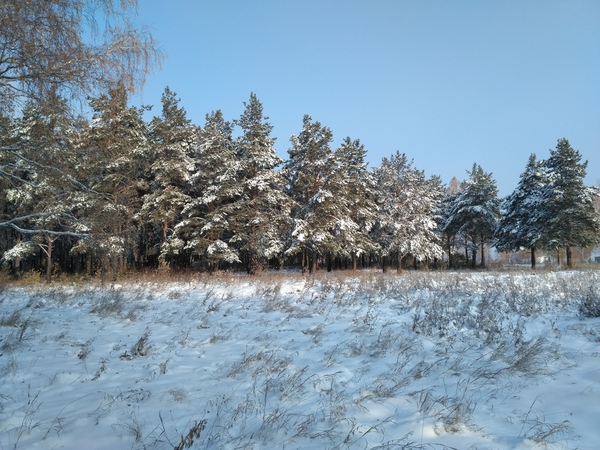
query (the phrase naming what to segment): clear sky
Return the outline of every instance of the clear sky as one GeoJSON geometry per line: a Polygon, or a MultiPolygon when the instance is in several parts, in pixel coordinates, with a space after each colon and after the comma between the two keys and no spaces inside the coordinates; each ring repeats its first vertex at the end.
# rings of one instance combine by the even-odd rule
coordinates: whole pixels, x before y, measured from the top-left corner
{"type": "Polygon", "coordinates": [[[335,149],[346,136],[361,140],[368,152],[368,161],[371,167],[398,150],[414,160],[415,166],[430,175],[439,174],[446,184],[454,175],[461,181],[475,162],[494,175],[502,197],[513,191],[531,153],[545,159],[562,136],[589,161],[586,185],[600,184],[600,0],[499,0],[491,1],[391,0],[140,0],[138,20],[147,25],[167,56],[162,69],[149,77],[142,95],[132,98],[132,103],[154,105],[152,115],[160,115],[160,97],[166,85],[177,93],[192,122],[203,126],[206,113],[220,109],[228,120],[239,118],[252,91],[257,95],[272,126],[278,153],[286,159],[290,135],[300,133],[304,113],[333,130],[335,149]]]}

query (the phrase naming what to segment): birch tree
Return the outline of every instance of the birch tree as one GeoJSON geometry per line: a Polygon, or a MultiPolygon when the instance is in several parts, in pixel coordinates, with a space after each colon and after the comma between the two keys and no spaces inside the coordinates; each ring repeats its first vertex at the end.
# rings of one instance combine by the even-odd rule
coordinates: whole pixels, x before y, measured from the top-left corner
{"type": "Polygon", "coordinates": [[[26,99],[43,100],[50,92],[58,92],[62,96],[84,100],[90,96],[96,96],[119,83],[123,84],[127,91],[132,92],[141,87],[147,74],[160,65],[162,56],[151,34],[134,26],[131,17],[136,14],[137,0],[56,0],[50,1],[28,0],[3,0],[0,4],[0,110],[10,111],[16,102],[22,104],[26,99]]]}

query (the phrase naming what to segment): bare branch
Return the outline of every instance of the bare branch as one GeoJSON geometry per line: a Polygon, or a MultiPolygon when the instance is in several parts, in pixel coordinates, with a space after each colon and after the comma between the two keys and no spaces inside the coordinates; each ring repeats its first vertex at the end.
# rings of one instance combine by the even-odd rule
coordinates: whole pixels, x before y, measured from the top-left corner
{"type": "Polygon", "coordinates": [[[15,101],[14,97],[43,98],[47,92],[57,88],[64,93],[70,93],[73,98],[84,98],[106,89],[117,82],[122,82],[131,93],[143,86],[145,77],[154,67],[158,67],[163,57],[151,35],[133,26],[129,16],[136,14],[137,0],[118,1],[108,0],[64,0],[56,1],[20,0],[3,0],[0,4],[0,104],[15,101]],[[102,17],[102,27],[98,26],[97,17],[102,17]]]}
{"type": "Polygon", "coordinates": [[[40,229],[32,229],[24,228],[16,224],[21,222],[33,219],[38,219],[46,217],[59,216],[63,216],[68,219],[78,221],[74,216],[67,212],[39,212],[13,218],[9,220],[0,223],[0,228],[9,227],[23,234],[30,235],[46,234],[54,236],[69,236],[82,238],[89,237],[89,233],[79,233],[71,231],[55,231],[42,228],[40,229]]]}

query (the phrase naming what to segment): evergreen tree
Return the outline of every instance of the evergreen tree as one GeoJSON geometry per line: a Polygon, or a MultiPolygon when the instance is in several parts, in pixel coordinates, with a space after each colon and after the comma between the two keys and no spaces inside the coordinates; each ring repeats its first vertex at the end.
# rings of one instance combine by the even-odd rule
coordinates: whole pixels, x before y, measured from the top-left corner
{"type": "Polygon", "coordinates": [[[242,134],[236,141],[238,168],[237,180],[240,185],[240,191],[232,207],[232,227],[233,235],[231,240],[239,250],[249,273],[254,273],[264,268],[269,259],[282,256],[285,242],[283,238],[285,228],[288,224],[291,203],[289,197],[284,193],[285,179],[280,171],[275,170],[284,162],[277,155],[274,146],[275,138],[270,137],[272,126],[267,122],[268,118],[263,116],[263,106],[253,92],[245,106],[245,110],[236,124],[240,126],[242,134]]]}
{"type": "Polygon", "coordinates": [[[543,239],[547,224],[550,219],[547,205],[548,201],[547,194],[548,178],[544,166],[544,161],[538,161],[535,154],[531,154],[525,169],[514,192],[505,199],[502,204],[500,225],[497,235],[495,246],[499,251],[517,251],[523,248],[531,249],[531,267],[535,268],[536,264],[535,253],[543,239]]]}
{"type": "MultiPolygon", "coordinates": [[[[15,120],[11,117],[3,115],[0,109],[0,222],[5,223],[11,220],[15,215],[13,206],[7,197],[8,192],[14,185],[14,180],[12,180],[15,161],[13,152],[16,150],[16,127],[15,120]]],[[[8,225],[0,226],[0,253],[4,254],[7,250],[11,248],[21,240],[21,234],[8,225]]],[[[16,264],[12,267],[18,272],[20,267],[20,257],[17,255],[14,257],[8,255],[6,261],[10,261],[15,260],[16,264]]]]}
{"type": "Polygon", "coordinates": [[[120,85],[107,94],[91,100],[91,105],[95,111],[93,121],[83,132],[79,160],[80,172],[86,176],[85,181],[92,195],[87,199],[88,216],[93,223],[94,242],[92,248],[82,245],[77,247],[78,251],[94,256],[99,259],[103,275],[110,275],[114,278],[131,264],[138,263],[140,255],[138,246],[139,226],[136,216],[141,208],[143,195],[147,193],[150,168],[151,148],[147,126],[141,117],[146,108],[127,107],[127,95],[124,86],[120,85]]]}
{"type": "Polygon", "coordinates": [[[15,240],[16,246],[4,257],[5,261],[14,255],[14,266],[18,271],[19,259],[37,247],[45,255],[46,279],[50,282],[55,259],[54,254],[55,243],[61,236],[73,238],[84,235],[88,229],[79,216],[78,191],[80,187],[74,177],[75,167],[71,162],[73,122],[70,120],[66,101],[53,91],[41,102],[31,102],[23,109],[23,117],[17,121],[12,140],[12,151],[7,154],[12,161],[5,169],[10,168],[9,186],[5,192],[5,200],[11,212],[11,218],[5,223],[16,231],[15,240]]]}
{"type": "MultiPolygon", "coordinates": [[[[195,143],[196,131],[187,118],[185,109],[179,106],[179,100],[174,92],[167,87],[164,92],[161,99],[162,107],[162,116],[154,118],[150,124],[153,148],[150,179],[148,193],[144,195],[141,216],[149,235],[144,237],[143,245],[147,247],[147,253],[157,254],[172,232],[174,225],[180,220],[180,216],[185,204],[189,203],[189,196],[191,177],[194,167],[194,162],[190,156],[195,143]],[[158,227],[158,234],[154,231],[158,227]]],[[[160,258],[164,261],[168,255],[162,254],[160,258]]]]}
{"type": "Polygon", "coordinates": [[[436,219],[443,192],[439,178],[426,179],[423,172],[413,167],[412,161],[408,161],[406,155],[397,152],[389,159],[383,158],[381,165],[375,170],[378,212],[377,219],[373,232],[374,238],[381,248],[384,268],[385,271],[386,259],[393,255],[397,256],[397,270],[401,271],[404,258],[410,255],[417,261],[440,257],[442,253],[436,219]]]}
{"type": "Polygon", "coordinates": [[[366,150],[359,140],[352,140],[347,136],[333,155],[336,161],[335,184],[336,190],[334,199],[338,205],[338,221],[335,232],[338,255],[347,258],[351,258],[353,270],[357,269],[359,256],[371,253],[377,249],[370,236],[370,232],[375,222],[376,217],[375,208],[375,181],[365,162],[366,150]]]}
{"type": "Polygon", "coordinates": [[[318,121],[312,122],[311,116],[305,115],[303,119],[303,128],[299,135],[293,135],[291,139],[292,147],[288,150],[289,158],[285,165],[285,169],[288,176],[289,190],[290,196],[296,203],[292,212],[293,224],[291,235],[291,242],[287,251],[288,255],[301,254],[301,263],[303,271],[307,269],[312,273],[318,268],[318,259],[326,254],[335,247],[334,238],[331,231],[335,229],[337,216],[333,210],[333,193],[331,181],[335,172],[335,159],[329,144],[333,141],[331,129],[322,126],[318,121]]]}
{"type": "Polygon", "coordinates": [[[596,245],[600,240],[600,218],[594,207],[594,201],[599,191],[592,187],[586,187],[583,181],[586,173],[587,161],[581,163],[581,155],[577,150],[573,149],[567,139],[563,138],[558,140],[555,150],[550,150],[550,157],[545,164],[549,179],[548,185],[547,204],[548,212],[544,244],[546,248],[566,248],[567,266],[572,268],[572,259],[571,250],[573,246],[585,247],[596,245]]]}
{"type": "Polygon", "coordinates": [[[453,177],[450,182],[444,194],[438,210],[438,230],[442,239],[442,246],[448,254],[448,264],[449,268],[454,268],[458,266],[456,262],[456,249],[457,243],[460,239],[458,223],[451,220],[455,203],[461,191],[460,183],[456,177],[453,177]]]}
{"type": "Polygon", "coordinates": [[[172,237],[163,245],[165,253],[174,255],[189,254],[200,259],[202,264],[210,271],[217,269],[221,263],[241,263],[238,251],[230,241],[232,234],[233,203],[241,196],[241,188],[237,178],[239,167],[233,135],[233,124],[224,119],[221,111],[216,111],[206,116],[205,126],[198,130],[198,142],[193,151],[194,168],[191,178],[191,186],[189,198],[182,211],[182,219],[176,224],[172,237]]]}
{"type": "Polygon", "coordinates": [[[460,192],[454,198],[442,231],[450,230],[456,235],[462,235],[468,237],[472,254],[471,264],[475,268],[477,248],[481,248],[481,265],[485,268],[485,244],[491,241],[497,230],[500,217],[500,201],[498,197],[496,183],[491,173],[484,172],[480,165],[474,164],[472,170],[468,172],[469,178],[462,183],[460,192]]]}

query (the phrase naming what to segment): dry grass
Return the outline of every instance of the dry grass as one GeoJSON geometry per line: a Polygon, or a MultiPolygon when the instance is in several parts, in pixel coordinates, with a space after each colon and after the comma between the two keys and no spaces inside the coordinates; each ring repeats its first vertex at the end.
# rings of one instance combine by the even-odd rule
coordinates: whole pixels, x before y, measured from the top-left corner
{"type": "MultiPolygon", "coordinates": [[[[168,442],[172,448],[248,448],[268,445],[275,434],[287,436],[279,445],[291,448],[297,440],[310,439],[327,449],[355,448],[402,449],[446,448],[416,441],[409,435],[392,439],[386,432],[386,419],[374,426],[357,419],[369,406],[404,399],[415,411],[438,421],[444,434],[478,430],[477,417],[482,405],[495,404],[529,383],[535,383],[567,366],[559,346],[545,333],[532,335],[527,326],[547,312],[576,313],[581,304],[598,301],[598,272],[589,272],[580,277],[569,273],[485,273],[476,277],[457,272],[385,274],[372,271],[333,273],[307,277],[286,273],[262,273],[253,277],[227,273],[205,275],[161,271],[142,273],[123,288],[86,286],[74,291],[60,285],[32,291],[29,308],[46,308],[45,304],[70,305],[83,295],[91,313],[102,318],[136,321],[143,317],[157,284],[167,282],[162,299],[172,305],[186,305],[179,319],[156,318],[120,358],[127,359],[148,357],[148,381],[166,374],[172,356],[198,345],[205,350],[237,344],[247,336],[227,323],[231,314],[255,314],[254,321],[264,320],[266,330],[221,367],[220,376],[240,385],[231,395],[206,398],[206,410],[212,414],[194,411],[182,432],[162,421],[155,434],[147,432],[148,425],[133,413],[120,416],[116,428],[133,439],[138,448],[152,448],[151,443],[168,442]],[[169,355],[160,354],[159,333],[151,333],[156,325],[177,328],[170,332],[169,355]],[[294,347],[290,351],[283,339],[287,327],[300,326],[306,318],[309,324],[296,329],[294,347]],[[355,366],[350,380],[338,366],[342,362],[355,366]],[[393,304],[388,317],[381,313],[381,304],[393,304]],[[310,366],[298,357],[316,356],[310,366]],[[378,435],[379,446],[372,447],[371,435],[378,435]],[[304,404],[308,398],[314,407],[306,409],[304,404]],[[548,282],[540,285],[540,275],[548,282]]],[[[520,416],[520,437],[542,444],[562,443],[575,434],[570,422],[552,422],[533,406],[520,416]]],[[[2,314],[0,324],[11,332],[1,345],[14,354],[27,338],[32,325],[24,309],[2,314]]],[[[150,396],[149,390],[114,393],[106,402],[106,412],[123,399],[137,404],[150,396]]],[[[91,365],[94,338],[77,341],[79,360],[91,365]]],[[[94,382],[110,369],[110,354],[95,362],[94,382]]],[[[31,429],[35,424],[37,400],[34,395],[22,430],[31,429]]],[[[13,356],[0,370],[0,377],[18,373],[18,361],[13,356]]],[[[171,388],[169,398],[182,402],[190,392],[171,388]]]]}

